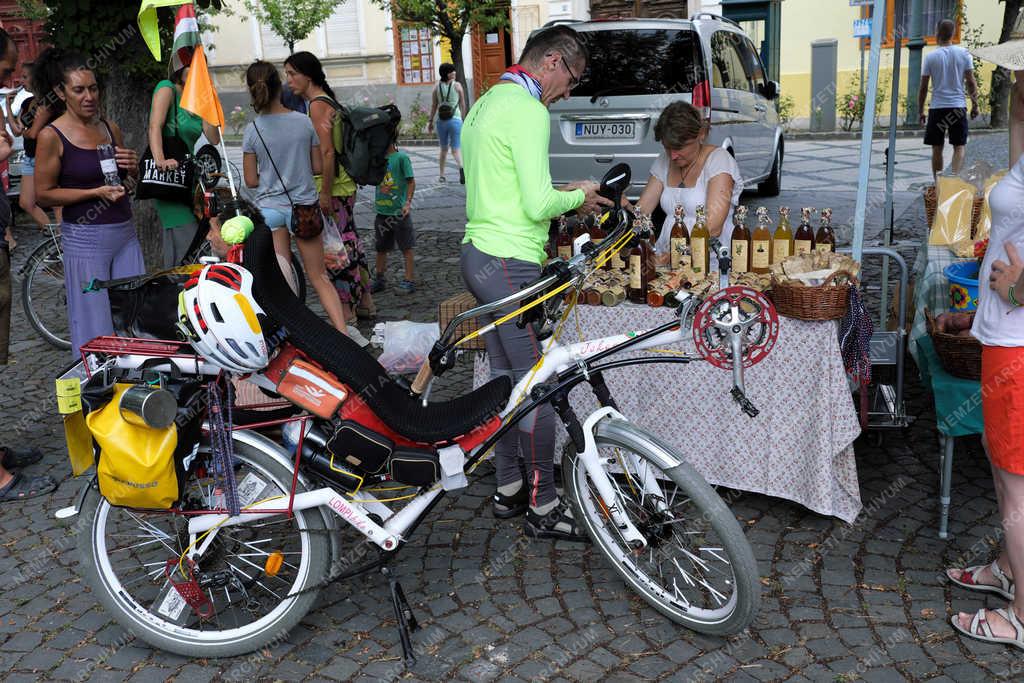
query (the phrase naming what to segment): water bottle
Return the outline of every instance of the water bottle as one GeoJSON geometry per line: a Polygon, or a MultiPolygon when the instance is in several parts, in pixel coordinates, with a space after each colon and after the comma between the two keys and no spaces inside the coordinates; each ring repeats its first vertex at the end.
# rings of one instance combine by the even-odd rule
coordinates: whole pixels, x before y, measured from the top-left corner
{"type": "Polygon", "coordinates": [[[99,158],[100,166],[104,176],[104,183],[108,186],[121,186],[121,182],[115,157],[115,152],[113,144],[102,144],[97,146],[96,150],[99,158]]]}

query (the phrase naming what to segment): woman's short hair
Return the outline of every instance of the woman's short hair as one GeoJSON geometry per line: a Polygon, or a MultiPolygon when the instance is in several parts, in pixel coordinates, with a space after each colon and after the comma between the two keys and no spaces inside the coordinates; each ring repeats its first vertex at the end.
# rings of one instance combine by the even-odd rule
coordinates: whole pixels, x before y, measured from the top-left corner
{"type": "Polygon", "coordinates": [[[449,75],[457,70],[452,63],[447,63],[442,63],[439,67],[439,74],[441,81],[446,81],[449,75]]]}
{"type": "Polygon", "coordinates": [[[655,139],[671,149],[678,149],[697,138],[705,128],[705,122],[699,110],[690,103],[683,101],[675,101],[666,106],[661,113],[655,126],[655,139]]]}
{"type": "Polygon", "coordinates": [[[249,66],[246,72],[246,83],[250,94],[252,105],[256,112],[260,113],[268,110],[272,102],[279,98],[282,90],[282,81],[276,67],[269,62],[258,60],[249,66]]]}

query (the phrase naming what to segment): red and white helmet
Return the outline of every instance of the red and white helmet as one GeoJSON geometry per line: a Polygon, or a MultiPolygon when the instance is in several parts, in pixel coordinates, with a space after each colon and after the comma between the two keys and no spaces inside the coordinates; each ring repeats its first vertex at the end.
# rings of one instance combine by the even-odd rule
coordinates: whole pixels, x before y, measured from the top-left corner
{"type": "Polygon", "coordinates": [[[249,272],[239,265],[230,263],[217,263],[206,266],[196,275],[187,281],[179,297],[179,328],[196,351],[208,361],[228,371],[239,373],[251,373],[262,369],[268,364],[268,351],[260,320],[265,314],[252,295],[253,278],[249,272]]]}

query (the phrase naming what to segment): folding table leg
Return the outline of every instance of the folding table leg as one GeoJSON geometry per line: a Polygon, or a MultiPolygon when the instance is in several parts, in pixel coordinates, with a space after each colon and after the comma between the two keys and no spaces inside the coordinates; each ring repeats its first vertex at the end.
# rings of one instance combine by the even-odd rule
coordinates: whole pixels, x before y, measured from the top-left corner
{"type": "Polygon", "coordinates": [[[952,471],[952,466],[955,442],[955,437],[947,436],[942,439],[943,452],[941,463],[942,467],[940,489],[940,504],[941,508],[938,537],[944,540],[949,539],[948,524],[952,471]]]}

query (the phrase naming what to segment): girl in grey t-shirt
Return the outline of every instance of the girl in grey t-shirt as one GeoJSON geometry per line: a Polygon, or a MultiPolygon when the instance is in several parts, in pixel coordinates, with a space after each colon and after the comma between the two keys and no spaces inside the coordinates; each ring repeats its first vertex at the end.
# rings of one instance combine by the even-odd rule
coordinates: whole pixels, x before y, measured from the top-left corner
{"type": "MultiPolygon", "coordinates": [[[[246,81],[257,118],[247,126],[243,139],[243,172],[246,186],[256,191],[256,203],[273,235],[275,251],[290,260],[290,232],[292,205],[316,205],[319,199],[313,176],[321,172],[321,158],[318,138],[309,117],[286,108],[280,101],[282,82],[276,67],[268,62],[256,61],[246,71],[246,81]]],[[[326,272],[322,237],[318,235],[307,239],[295,238],[307,274],[332,324],[339,330],[349,334],[339,297],[326,272]]]]}

